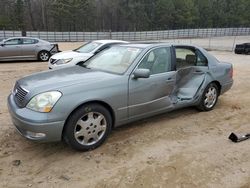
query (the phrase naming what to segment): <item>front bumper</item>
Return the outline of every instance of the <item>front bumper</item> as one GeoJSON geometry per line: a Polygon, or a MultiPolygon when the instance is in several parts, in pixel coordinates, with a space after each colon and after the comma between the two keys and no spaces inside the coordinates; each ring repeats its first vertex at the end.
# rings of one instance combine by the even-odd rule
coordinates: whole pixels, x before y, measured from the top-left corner
{"type": "Polygon", "coordinates": [[[49,121],[46,113],[41,113],[30,110],[26,108],[20,108],[15,104],[13,95],[8,96],[8,107],[12,120],[13,123],[17,129],[19,133],[27,139],[42,142],[50,142],[59,141],[61,140],[63,128],[65,121],[49,121]]]}

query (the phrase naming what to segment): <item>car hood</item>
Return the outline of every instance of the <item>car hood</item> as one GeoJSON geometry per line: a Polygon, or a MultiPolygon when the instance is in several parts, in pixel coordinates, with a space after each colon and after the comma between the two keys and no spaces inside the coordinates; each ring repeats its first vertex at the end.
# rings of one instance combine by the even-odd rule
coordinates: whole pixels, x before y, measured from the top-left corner
{"type": "MultiPolygon", "coordinates": [[[[78,84],[81,84],[81,86],[91,85],[91,84],[110,80],[114,79],[119,76],[114,74],[88,69],[78,66],[74,66],[70,67],[56,70],[48,71],[43,72],[34,74],[23,78],[18,81],[17,81],[20,86],[25,89],[29,91],[32,95],[35,94],[39,93],[53,90],[57,90],[61,91],[62,88],[65,87],[78,84]]],[[[93,84],[96,85],[98,84],[93,84]]]]}
{"type": "Polygon", "coordinates": [[[61,52],[56,54],[51,57],[51,58],[56,59],[62,59],[77,58],[82,58],[80,59],[85,60],[94,55],[91,53],[81,53],[74,51],[63,51],[65,52],[61,52]]]}

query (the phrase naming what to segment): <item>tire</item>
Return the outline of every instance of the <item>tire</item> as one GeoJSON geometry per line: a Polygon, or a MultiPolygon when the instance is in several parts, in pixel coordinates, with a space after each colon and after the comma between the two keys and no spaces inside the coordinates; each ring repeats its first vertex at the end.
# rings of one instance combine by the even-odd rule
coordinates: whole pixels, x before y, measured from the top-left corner
{"type": "Polygon", "coordinates": [[[219,92],[218,86],[214,83],[210,83],[206,88],[203,93],[201,99],[200,104],[197,106],[199,110],[204,111],[208,111],[212,110],[215,106],[218,100],[219,92]]]}
{"type": "Polygon", "coordinates": [[[112,124],[112,120],[110,112],[104,107],[98,104],[86,104],[75,111],[69,118],[65,125],[63,135],[63,140],[71,147],[76,150],[82,151],[86,151],[94,149],[101,145],[106,139],[111,132],[112,124]]]}
{"type": "Polygon", "coordinates": [[[44,51],[40,51],[38,54],[38,60],[45,62],[49,60],[50,56],[50,52],[43,50],[44,51]]]}

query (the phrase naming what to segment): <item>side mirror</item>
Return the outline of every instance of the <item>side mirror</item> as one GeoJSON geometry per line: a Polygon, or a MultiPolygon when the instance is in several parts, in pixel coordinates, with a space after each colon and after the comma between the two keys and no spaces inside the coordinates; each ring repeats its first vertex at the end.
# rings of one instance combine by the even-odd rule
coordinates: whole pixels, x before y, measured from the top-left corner
{"type": "Polygon", "coordinates": [[[150,70],[148,69],[138,69],[134,71],[133,76],[134,79],[143,78],[149,78],[150,76],[150,70]]]}

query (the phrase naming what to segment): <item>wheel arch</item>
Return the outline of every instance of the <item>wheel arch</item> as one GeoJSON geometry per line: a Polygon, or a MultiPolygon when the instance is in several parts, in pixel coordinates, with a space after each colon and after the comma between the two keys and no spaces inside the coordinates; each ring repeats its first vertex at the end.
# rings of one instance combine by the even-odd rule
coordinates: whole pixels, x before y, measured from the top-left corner
{"type": "Polygon", "coordinates": [[[114,111],[111,106],[107,103],[103,101],[98,100],[95,100],[91,101],[85,102],[77,106],[68,116],[64,124],[64,125],[62,133],[62,136],[63,138],[65,126],[69,119],[72,114],[80,108],[85,105],[90,104],[97,104],[101,105],[107,109],[110,113],[112,120],[112,128],[114,127],[115,121],[115,115],[114,111]]]}
{"type": "Polygon", "coordinates": [[[222,87],[219,81],[215,80],[215,81],[210,82],[216,84],[216,86],[217,86],[219,91],[218,91],[220,96],[221,92],[221,89],[222,87]]]}

